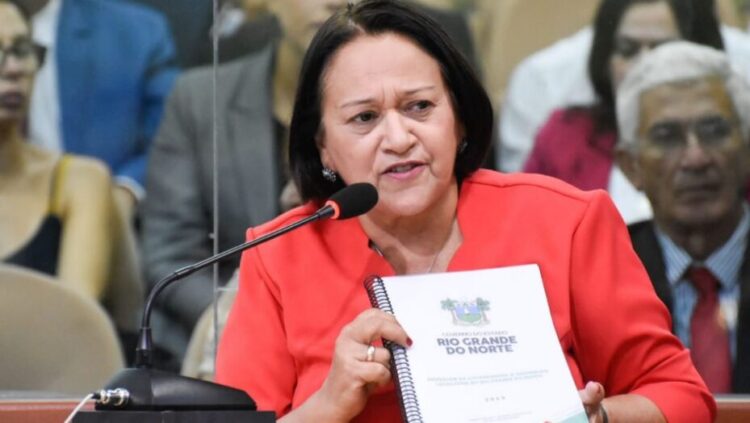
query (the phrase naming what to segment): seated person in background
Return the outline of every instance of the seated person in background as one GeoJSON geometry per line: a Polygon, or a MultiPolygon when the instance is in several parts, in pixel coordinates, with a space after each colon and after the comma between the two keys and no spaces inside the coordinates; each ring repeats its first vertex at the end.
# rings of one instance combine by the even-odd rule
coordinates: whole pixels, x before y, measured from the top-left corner
{"type": "MultiPolygon", "coordinates": [[[[614,158],[614,147],[617,136],[614,92],[632,63],[643,53],[660,44],[680,39],[693,39],[691,7],[683,0],[604,0],[597,13],[594,25],[594,38],[589,60],[589,76],[599,99],[591,106],[573,106],[554,112],[537,136],[535,145],[524,168],[525,172],[540,173],[556,177],[584,190],[605,189],[609,192],[625,221],[630,222],[645,220],[651,217],[650,205],[645,197],[633,188],[617,167],[613,166],[614,158]]],[[[708,41],[721,43],[719,35],[708,41]]],[[[714,20],[713,33],[718,34],[719,30],[714,20]]]]}
{"type": "Polygon", "coordinates": [[[93,299],[100,299],[106,288],[110,260],[113,213],[111,180],[104,165],[95,160],[66,155],[61,156],[28,143],[23,132],[34,78],[41,59],[31,37],[31,29],[28,16],[14,0],[0,0],[0,199],[0,256],[3,262],[26,267],[57,277],[63,284],[93,299]]]}
{"type": "Polygon", "coordinates": [[[34,4],[34,39],[47,50],[44,66],[40,70],[34,89],[30,112],[30,130],[31,142],[51,150],[67,152],[98,158],[107,164],[117,183],[116,198],[120,206],[131,214],[137,198],[142,197],[147,154],[161,117],[163,102],[177,74],[175,51],[167,23],[159,13],[143,6],[126,1],[78,0],[20,0],[34,4]]]}
{"type": "MultiPolygon", "coordinates": [[[[537,133],[555,109],[575,105],[589,105],[596,102],[596,94],[587,73],[587,62],[595,33],[591,27],[586,28],[532,55],[519,64],[513,73],[508,85],[508,93],[502,104],[499,128],[501,143],[497,150],[497,162],[502,171],[510,172],[521,171],[532,149],[537,133]]],[[[735,28],[725,25],[720,25],[720,33],[715,32],[716,23],[715,0],[686,0],[692,5],[693,31],[692,41],[717,47],[722,43],[731,61],[740,66],[750,77],[750,36],[735,28]]],[[[611,32],[614,28],[612,23],[608,23],[611,32]]]]}
{"type": "Polygon", "coordinates": [[[750,251],[747,244],[750,227],[750,213],[742,191],[750,171],[750,88],[741,75],[732,70],[725,55],[713,49],[681,41],[657,48],[632,69],[618,90],[617,112],[621,138],[618,144],[617,161],[635,187],[645,192],[653,205],[654,220],[631,225],[630,231],[634,247],[647,269],[658,295],[671,311],[674,331],[691,351],[693,362],[713,393],[750,393],[750,304],[745,300],[750,293],[750,251]]]}
{"type": "Polygon", "coordinates": [[[493,111],[488,97],[470,66],[435,22],[397,1],[363,0],[330,18],[317,33],[304,59],[290,130],[290,164],[298,187],[307,204],[247,233],[250,240],[315,211],[330,195],[350,183],[369,182],[380,192],[377,206],[359,218],[341,221],[317,221],[244,253],[240,271],[240,288],[222,337],[217,358],[217,381],[247,391],[262,409],[275,410],[281,421],[340,422],[395,422],[401,418],[389,367],[390,351],[370,343],[383,337],[404,346],[412,345],[409,336],[391,315],[371,307],[362,282],[370,275],[418,274],[490,268],[538,262],[560,345],[592,422],[660,422],[709,422],[715,414],[715,402],[691,364],[688,352],[670,331],[668,311],[654,293],[645,270],[632,249],[627,231],[608,197],[600,191],[583,192],[552,178],[522,174],[507,175],[479,169],[491,145],[493,111]]]}
{"type": "MultiPolygon", "coordinates": [[[[147,195],[142,208],[142,240],[143,262],[148,283],[151,287],[161,278],[181,267],[210,256],[213,250],[213,220],[218,217],[218,249],[223,250],[243,242],[243,229],[266,221],[299,202],[291,184],[281,193],[287,179],[284,158],[287,135],[298,74],[304,52],[318,27],[338,7],[345,5],[345,0],[275,0],[267,5],[278,18],[283,30],[283,37],[240,59],[221,65],[218,70],[217,150],[218,168],[214,168],[213,156],[212,68],[190,70],[179,79],[167,102],[165,115],[149,158],[147,177],[147,195]],[[216,211],[213,202],[214,169],[217,173],[219,206],[216,211]]],[[[212,271],[207,269],[168,289],[162,297],[154,325],[162,327],[164,334],[157,337],[172,354],[179,358],[183,353],[194,325],[213,298],[212,271]]],[[[224,285],[240,263],[238,257],[219,264],[219,284],[224,285]]]]}

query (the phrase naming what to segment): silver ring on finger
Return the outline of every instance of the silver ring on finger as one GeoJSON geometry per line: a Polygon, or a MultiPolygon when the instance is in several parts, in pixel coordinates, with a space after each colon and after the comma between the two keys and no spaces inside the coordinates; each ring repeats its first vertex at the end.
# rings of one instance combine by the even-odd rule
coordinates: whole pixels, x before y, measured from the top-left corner
{"type": "Polygon", "coordinates": [[[369,344],[367,348],[366,355],[366,362],[370,362],[374,361],[375,351],[376,353],[376,347],[371,344],[369,344]]]}

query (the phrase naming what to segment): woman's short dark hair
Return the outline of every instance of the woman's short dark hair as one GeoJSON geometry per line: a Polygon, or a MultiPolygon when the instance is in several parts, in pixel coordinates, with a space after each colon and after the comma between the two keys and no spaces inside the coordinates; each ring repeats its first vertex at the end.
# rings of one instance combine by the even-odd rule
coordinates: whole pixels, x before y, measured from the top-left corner
{"type": "Polygon", "coordinates": [[[602,130],[616,130],[615,102],[609,63],[614,50],[615,38],[617,30],[625,13],[635,4],[665,2],[670,7],[683,39],[720,48],[722,46],[716,46],[714,33],[718,33],[718,26],[714,19],[714,28],[702,28],[701,31],[696,31],[695,11],[693,6],[694,2],[714,3],[710,0],[603,0],[598,8],[594,22],[594,37],[589,57],[588,66],[589,77],[598,98],[598,103],[595,108],[598,127],[602,130]]]}
{"type": "Polygon", "coordinates": [[[316,143],[316,138],[321,122],[322,77],[333,55],[344,45],[362,35],[374,35],[393,33],[409,38],[434,59],[438,62],[444,81],[450,92],[457,121],[463,125],[468,146],[457,156],[454,173],[459,182],[481,166],[489,150],[492,138],[493,114],[490,101],[479,80],[461,53],[453,46],[445,32],[430,18],[395,0],[364,0],[336,13],[325,22],[313,39],[303,61],[290,129],[289,160],[294,179],[304,200],[322,201],[344,186],[341,180],[333,183],[322,178],[322,165],[316,143]]]}

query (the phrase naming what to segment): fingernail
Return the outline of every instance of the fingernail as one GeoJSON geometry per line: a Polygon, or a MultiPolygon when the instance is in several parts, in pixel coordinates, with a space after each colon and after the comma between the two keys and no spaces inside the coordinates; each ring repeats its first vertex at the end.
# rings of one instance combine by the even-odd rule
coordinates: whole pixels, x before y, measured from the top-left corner
{"type": "Polygon", "coordinates": [[[407,337],[407,346],[410,347],[412,346],[413,342],[413,340],[409,337],[407,337]]]}

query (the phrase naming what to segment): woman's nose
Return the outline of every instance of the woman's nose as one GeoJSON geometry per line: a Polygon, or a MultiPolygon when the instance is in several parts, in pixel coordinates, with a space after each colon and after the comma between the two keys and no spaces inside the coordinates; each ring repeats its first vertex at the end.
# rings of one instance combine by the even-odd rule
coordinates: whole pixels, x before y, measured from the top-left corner
{"type": "Polygon", "coordinates": [[[386,148],[400,154],[410,150],[413,144],[413,138],[409,131],[403,116],[395,111],[391,111],[386,114],[384,121],[385,129],[384,140],[384,144],[386,148]]]}

